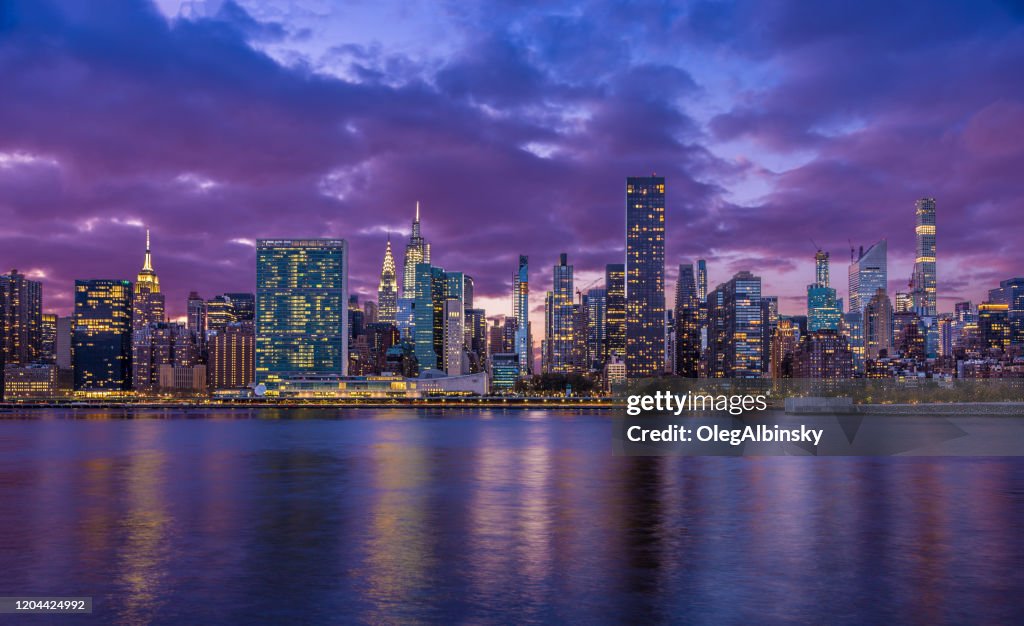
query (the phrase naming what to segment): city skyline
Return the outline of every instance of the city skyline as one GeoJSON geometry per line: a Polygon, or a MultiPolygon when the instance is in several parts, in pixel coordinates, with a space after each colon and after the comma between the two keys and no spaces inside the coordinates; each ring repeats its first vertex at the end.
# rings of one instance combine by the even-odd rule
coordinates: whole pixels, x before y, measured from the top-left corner
{"type": "Polygon", "coordinates": [[[120,15],[90,15],[41,3],[13,3],[0,59],[13,97],[0,104],[0,205],[7,222],[0,236],[4,263],[43,283],[45,311],[67,315],[77,278],[133,279],[138,269],[138,242],[152,228],[169,315],[181,318],[189,291],[212,294],[254,289],[256,239],[286,237],[345,238],[351,245],[351,291],[372,300],[379,282],[381,250],[390,231],[400,257],[416,200],[422,203],[423,235],[434,247],[432,263],[474,275],[478,308],[508,315],[511,273],[520,254],[531,259],[531,323],[542,329],[543,300],[558,253],[568,252],[579,284],[587,284],[624,257],[621,179],[655,172],[666,177],[666,292],[673,292],[677,265],[707,258],[710,288],[746,269],[762,277],[764,294],[778,295],[783,314],[803,309],[815,240],[840,269],[849,248],[889,240],[889,292],[905,291],[915,258],[913,202],[925,196],[938,199],[938,309],[949,312],[957,300],[981,301],[990,285],[1019,272],[1024,255],[1009,237],[1022,211],[1019,168],[1024,155],[1003,130],[1024,120],[1020,82],[1009,70],[1022,55],[1020,16],[997,4],[934,7],[930,21],[896,17],[878,26],[860,16],[857,35],[820,27],[853,16],[836,7],[813,7],[813,30],[782,5],[756,39],[741,37],[762,15],[743,5],[662,10],[662,24],[630,18],[599,2],[581,13],[559,9],[501,9],[494,18],[473,10],[461,26],[421,5],[393,22],[402,29],[426,20],[474,37],[450,37],[434,59],[417,39],[398,46],[400,35],[344,25],[370,8],[336,9],[318,25],[264,3],[189,3],[131,4],[120,15]],[[721,76],[636,37],[635,53],[589,78],[597,52],[574,46],[616,25],[632,35],[670,33],[689,55],[711,60],[721,76]],[[538,36],[560,19],[569,27],[565,49],[537,48],[538,36]],[[877,75],[824,62],[840,53],[857,53],[877,75]],[[788,98],[808,95],[811,85],[836,85],[836,95],[819,95],[799,107],[788,98]],[[921,98],[953,83],[962,94],[935,103],[921,98]],[[873,47],[881,43],[904,61],[890,66],[873,47]],[[69,100],[80,103],[69,126],[63,115],[69,100]],[[953,45],[979,50],[978,55],[952,55],[953,45]],[[926,26],[946,42],[915,36],[926,26]],[[211,60],[231,58],[231,73],[211,60]],[[501,72],[496,82],[481,63],[501,72]]]}

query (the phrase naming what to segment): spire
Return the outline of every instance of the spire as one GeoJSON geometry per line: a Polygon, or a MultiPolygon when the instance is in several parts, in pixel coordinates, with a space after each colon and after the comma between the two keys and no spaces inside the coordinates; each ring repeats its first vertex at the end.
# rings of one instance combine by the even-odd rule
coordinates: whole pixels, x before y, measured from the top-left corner
{"type": "Polygon", "coordinates": [[[150,236],[150,232],[148,228],[146,231],[146,247],[145,258],[143,268],[143,272],[153,272],[151,257],[150,236]]]}
{"type": "Polygon", "coordinates": [[[159,280],[153,268],[150,241],[150,232],[147,228],[146,235],[146,248],[143,266],[137,277],[136,288],[136,293],[141,293],[141,290],[145,290],[151,293],[160,293],[159,280]]]}
{"type": "Polygon", "coordinates": [[[419,201],[416,201],[415,218],[412,224],[411,238],[416,239],[421,238],[420,217],[420,205],[419,201]]]}

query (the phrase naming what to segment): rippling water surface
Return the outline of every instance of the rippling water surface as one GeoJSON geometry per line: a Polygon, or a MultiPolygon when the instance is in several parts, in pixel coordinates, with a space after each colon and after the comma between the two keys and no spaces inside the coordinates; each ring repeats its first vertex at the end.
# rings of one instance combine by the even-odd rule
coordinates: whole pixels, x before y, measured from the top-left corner
{"type": "MultiPolygon", "coordinates": [[[[139,413],[63,411],[0,414],[0,431],[0,595],[85,595],[96,600],[92,621],[107,623],[560,622],[837,623],[1022,623],[1024,616],[1024,459],[776,458],[630,458],[611,455],[611,426],[607,417],[557,412],[278,411],[215,411],[186,413],[139,413]]],[[[81,618],[53,616],[51,623],[82,622],[81,618]]]]}

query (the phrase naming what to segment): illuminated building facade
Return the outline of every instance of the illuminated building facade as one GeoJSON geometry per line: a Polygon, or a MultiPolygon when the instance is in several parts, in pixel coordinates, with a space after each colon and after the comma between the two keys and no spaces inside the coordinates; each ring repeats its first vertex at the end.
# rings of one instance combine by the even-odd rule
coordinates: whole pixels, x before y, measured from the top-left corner
{"type": "Polygon", "coordinates": [[[769,375],[771,379],[793,378],[793,360],[800,338],[799,327],[790,319],[784,318],[779,320],[776,330],[772,335],[770,344],[769,375]]]}
{"type": "Polygon", "coordinates": [[[430,244],[422,237],[420,221],[420,206],[417,200],[415,216],[412,224],[410,237],[406,246],[403,269],[402,298],[416,298],[417,273],[417,266],[422,263],[431,264],[430,244]]]}
{"type": "Polygon", "coordinates": [[[519,354],[514,353],[496,353],[491,355],[491,367],[490,390],[491,394],[503,394],[512,392],[520,375],[519,354]]]}
{"type": "Polygon", "coordinates": [[[442,369],[444,365],[445,350],[444,335],[444,312],[447,299],[448,280],[445,271],[441,268],[432,266],[428,263],[419,263],[416,267],[415,287],[416,291],[413,306],[414,325],[413,330],[415,353],[420,373],[430,369],[442,369]]]}
{"type": "Polygon", "coordinates": [[[469,372],[464,370],[463,360],[465,341],[465,312],[462,299],[456,298],[449,298],[445,301],[444,310],[444,370],[450,376],[458,376],[469,372]]]}
{"type": "Polygon", "coordinates": [[[663,371],[665,360],[664,322],[665,316],[665,177],[627,177],[626,188],[626,367],[629,378],[640,378],[658,375],[663,371]]]}
{"type": "Polygon", "coordinates": [[[73,346],[74,390],[86,392],[118,392],[132,389],[132,326],[133,290],[131,282],[126,280],[76,280],[75,285],[75,300],[73,346]]]}
{"type": "Polygon", "coordinates": [[[230,323],[212,333],[209,341],[207,372],[209,385],[212,390],[241,389],[251,385],[255,377],[255,354],[256,342],[254,325],[252,321],[230,323]]]}
{"type": "Polygon", "coordinates": [[[699,373],[701,353],[700,302],[693,264],[681,264],[676,285],[675,298],[675,323],[676,327],[675,340],[676,355],[675,364],[675,374],[685,377],[697,377],[699,373]]]}
{"type": "Polygon", "coordinates": [[[398,289],[396,267],[391,247],[390,234],[387,240],[385,253],[378,288],[377,315],[377,321],[384,323],[397,324],[398,304],[398,289]]]}
{"type": "Polygon", "coordinates": [[[812,333],[819,330],[838,330],[841,312],[840,308],[837,302],[836,290],[829,286],[829,253],[818,250],[815,256],[815,282],[807,287],[808,330],[812,333]]]}
{"type": "Polygon", "coordinates": [[[793,358],[793,378],[837,380],[851,378],[853,374],[853,364],[852,353],[846,339],[835,330],[827,329],[812,332],[801,338],[793,358]]]}
{"type": "Polygon", "coordinates": [[[893,311],[892,304],[884,289],[878,289],[867,305],[863,317],[865,355],[867,359],[877,359],[885,354],[891,356],[893,352],[893,311]]]}
{"type": "Polygon", "coordinates": [[[518,362],[520,370],[519,375],[524,376],[532,373],[532,341],[530,333],[529,310],[529,270],[528,257],[520,254],[517,270],[513,278],[513,316],[517,322],[517,326],[514,343],[515,352],[519,355],[518,362]]]}
{"type": "Polygon", "coordinates": [[[1009,305],[1001,303],[982,303],[978,307],[977,325],[983,347],[989,349],[1006,350],[1011,342],[1011,329],[1009,321],[1009,305]]]}
{"type": "Polygon", "coordinates": [[[42,310],[42,283],[30,279],[16,270],[11,270],[10,274],[0,275],[0,298],[3,302],[0,337],[4,338],[0,350],[4,351],[4,361],[6,365],[25,365],[37,362],[41,356],[42,310]]]}
{"type": "Polygon", "coordinates": [[[606,339],[604,359],[606,363],[614,358],[624,361],[626,352],[626,307],[625,264],[607,264],[605,272],[606,306],[606,339]]]}
{"type": "Polygon", "coordinates": [[[184,325],[177,322],[155,322],[133,332],[132,366],[133,372],[133,388],[140,391],[154,391],[161,386],[160,379],[162,366],[193,367],[200,363],[200,353],[194,334],[184,325]]]}
{"type": "Polygon", "coordinates": [[[548,355],[547,372],[560,373],[568,373],[576,371],[574,355],[574,335],[573,266],[567,263],[567,254],[562,253],[559,258],[559,263],[553,267],[553,287],[550,297],[546,303],[546,318],[548,325],[546,329],[545,338],[548,355]]]}
{"type": "Polygon", "coordinates": [[[1005,304],[1008,308],[1008,320],[1011,330],[1011,344],[1024,344],[1024,278],[1017,277],[1001,281],[999,287],[989,291],[989,302],[995,304],[1005,304]]]}
{"type": "Polygon", "coordinates": [[[721,303],[720,312],[723,337],[719,342],[724,347],[724,372],[726,377],[739,378],[757,378],[763,375],[763,341],[761,295],[761,278],[743,270],[738,273],[729,281],[721,286],[721,303]]]}
{"type": "Polygon", "coordinates": [[[862,312],[869,302],[879,289],[887,292],[887,241],[883,239],[870,246],[866,251],[861,245],[857,258],[851,261],[848,272],[849,286],[849,311],[862,312]]]}
{"type": "Polygon", "coordinates": [[[58,316],[54,314],[48,314],[44,313],[41,317],[40,338],[40,349],[38,361],[44,363],[56,364],[58,328],[58,316]]]}
{"type": "Polygon", "coordinates": [[[343,375],[347,372],[348,354],[348,246],[344,239],[296,239],[292,240],[258,240],[257,245],[256,345],[255,364],[256,382],[265,384],[269,393],[274,394],[284,380],[309,374],[330,373],[343,375]]]}
{"type": "Polygon", "coordinates": [[[132,321],[133,332],[146,328],[151,324],[165,321],[165,298],[160,289],[159,279],[153,267],[150,243],[150,232],[146,230],[146,247],[143,266],[138,274],[134,287],[132,321]]]}
{"type": "Polygon", "coordinates": [[[587,311],[587,350],[589,361],[587,369],[596,371],[600,371],[603,367],[607,340],[607,290],[603,288],[592,288],[586,293],[587,311]]]}
{"type": "Polygon", "coordinates": [[[923,198],[916,201],[915,205],[916,223],[915,227],[916,243],[916,256],[911,284],[912,307],[920,317],[935,317],[937,313],[936,298],[936,201],[932,198],[923,198]]]}

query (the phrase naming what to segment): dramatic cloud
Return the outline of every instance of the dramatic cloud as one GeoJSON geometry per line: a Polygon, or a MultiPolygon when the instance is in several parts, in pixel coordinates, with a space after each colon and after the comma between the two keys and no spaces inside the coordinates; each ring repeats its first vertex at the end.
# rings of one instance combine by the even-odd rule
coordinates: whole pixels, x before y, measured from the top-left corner
{"type": "Polygon", "coordinates": [[[891,3],[709,2],[677,7],[676,3],[376,3],[333,9],[289,1],[121,3],[117,11],[101,11],[82,3],[13,0],[0,9],[0,262],[43,278],[46,309],[67,314],[75,277],[133,277],[140,266],[145,227],[153,230],[155,262],[173,314],[181,314],[189,290],[206,294],[254,289],[254,240],[263,237],[339,236],[351,241],[353,290],[373,298],[388,231],[400,251],[416,199],[423,203],[423,227],[438,264],[474,275],[478,297],[491,314],[508,313],[510,282],[518,254],[530,254],[537,302],[550,283],[550,267],[565,250],[584,285],[601,276],[604,264],[623,261],[624,177],[655,172],[668,177],[668,269],[672,278],[678,263],[707,257],[713,284],[744,268],[760,274],[787,312],[799,312],[804,285],[812,279],[813,241],[832,252],[834,281],[843,292],[847,248],[888,237],[893,288],[904,288],[913,258],[913,201],[925,195],[938,199],[940,309],[963,297],[978,301],[997,280],[1024,272],[1024,249],[1017,243],[1024,206],[1024,79],[1024,21],[1012,3],[891,3]]]}

